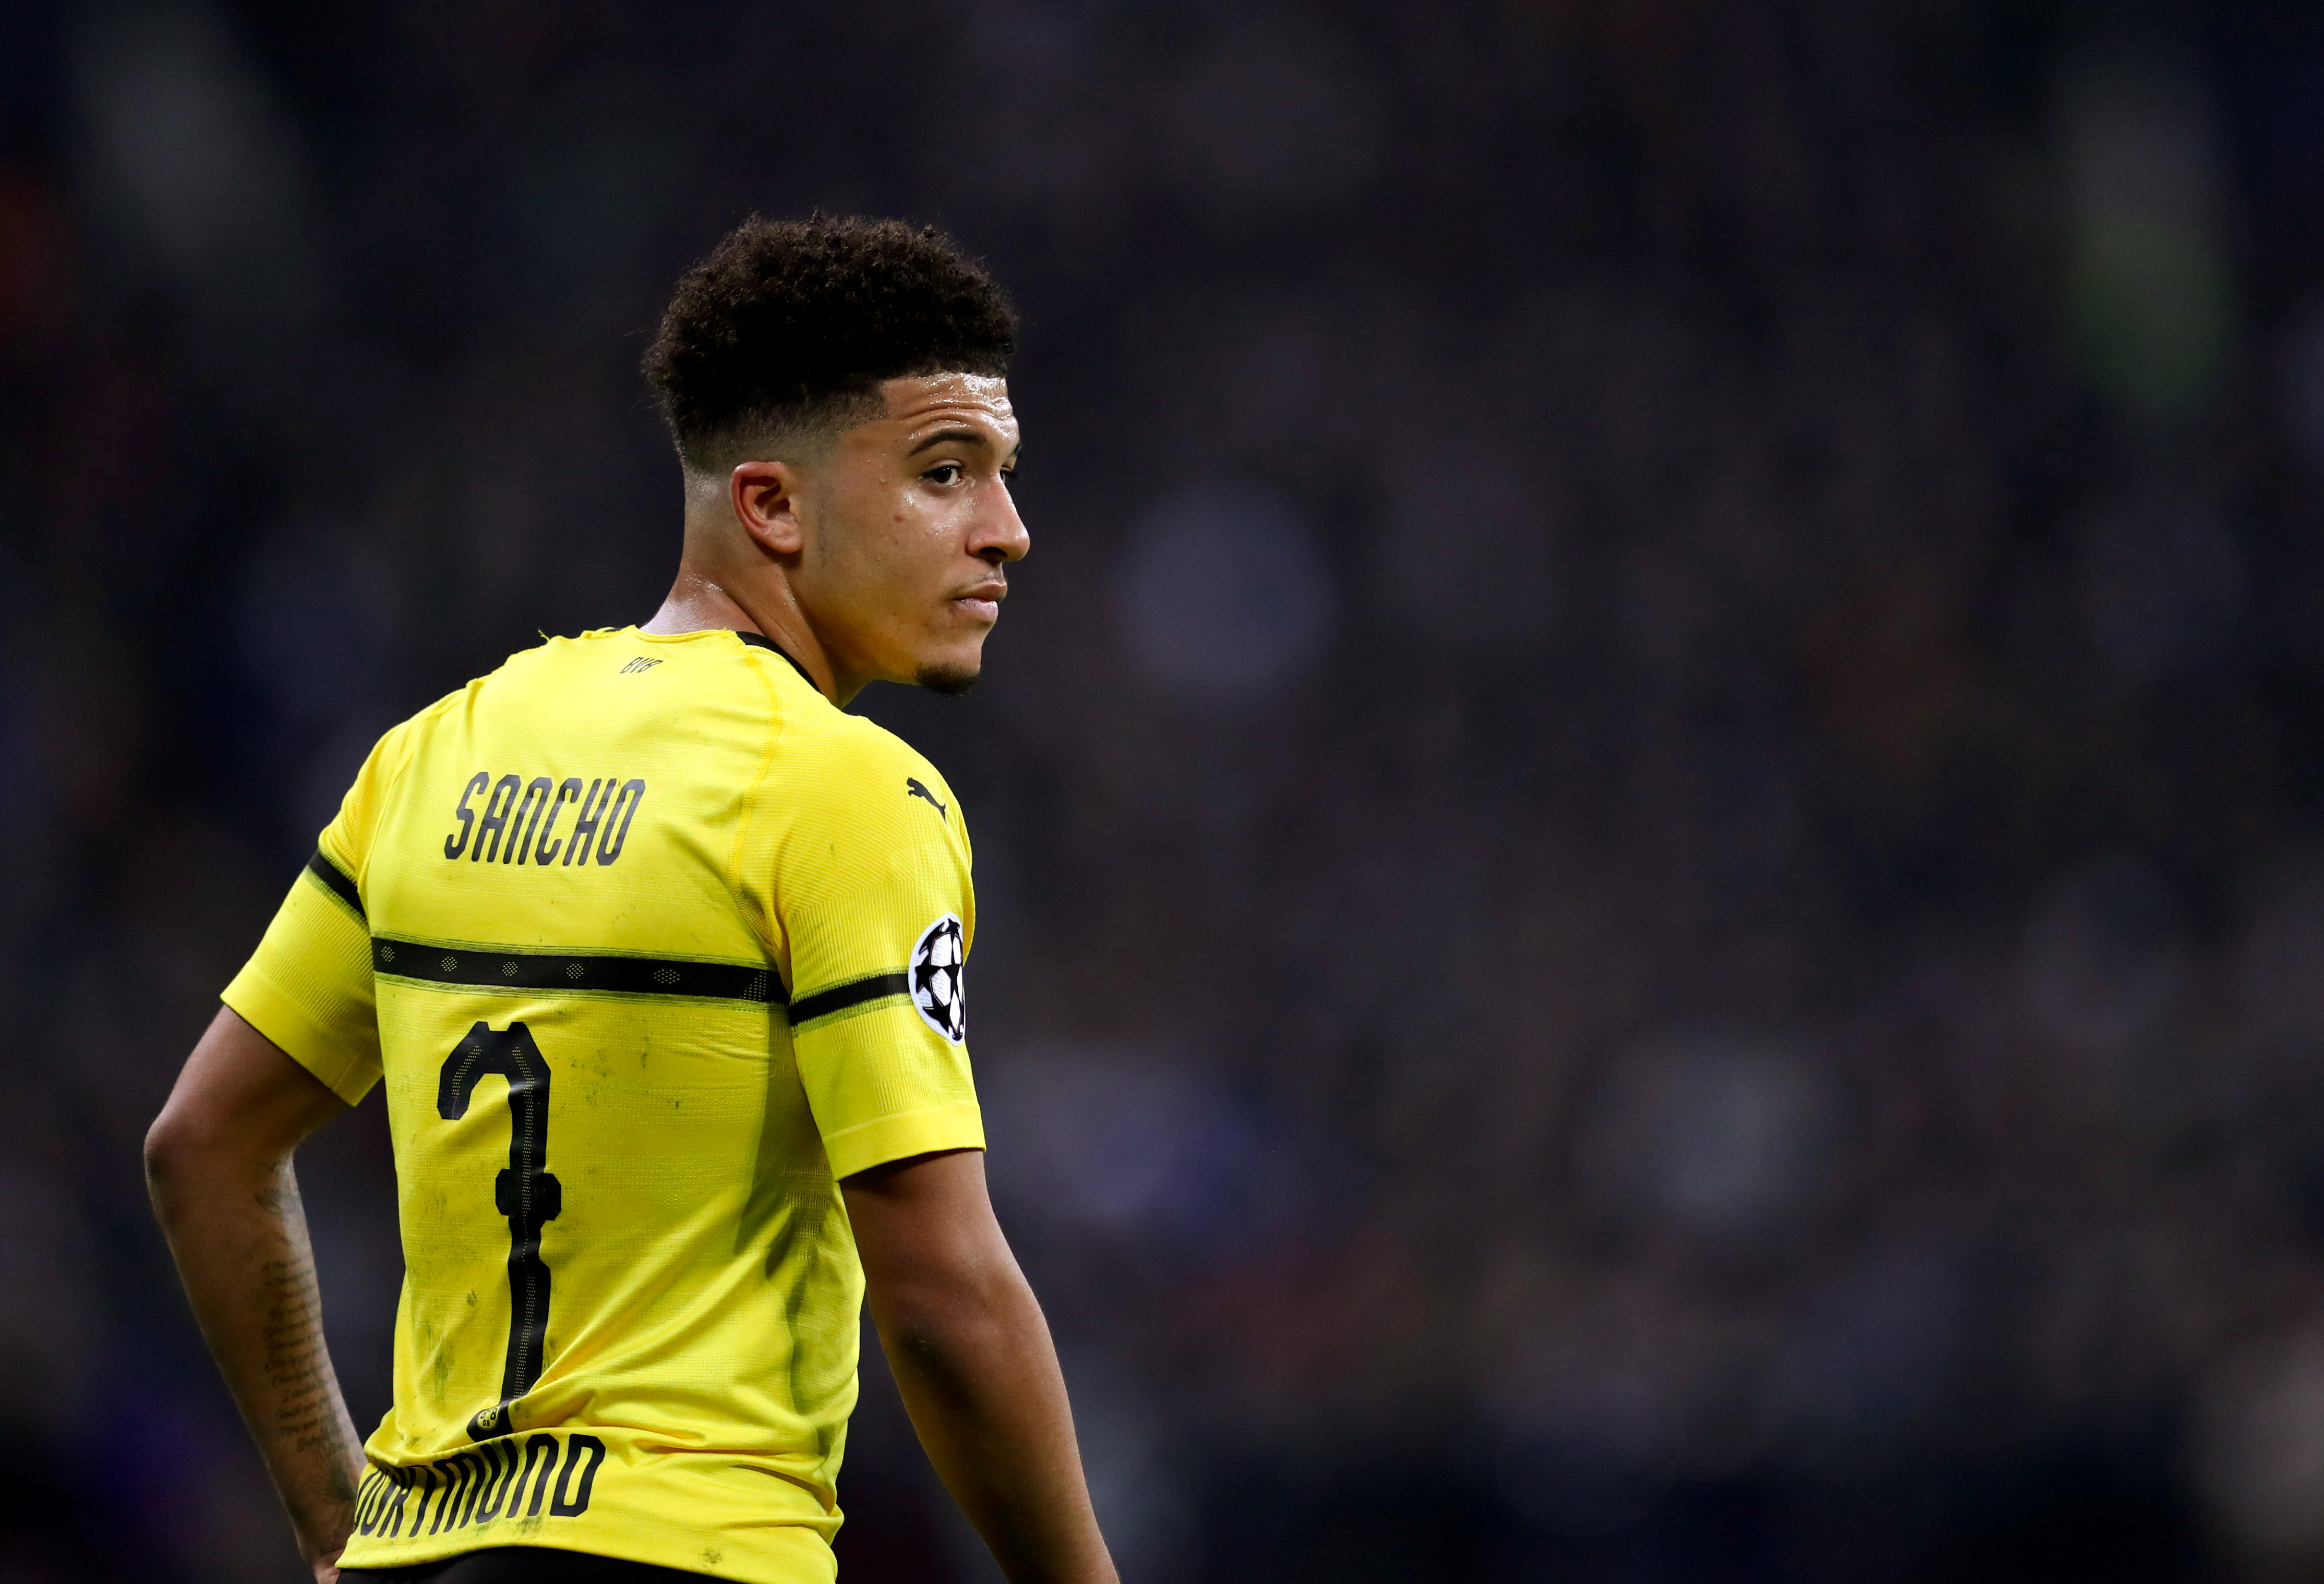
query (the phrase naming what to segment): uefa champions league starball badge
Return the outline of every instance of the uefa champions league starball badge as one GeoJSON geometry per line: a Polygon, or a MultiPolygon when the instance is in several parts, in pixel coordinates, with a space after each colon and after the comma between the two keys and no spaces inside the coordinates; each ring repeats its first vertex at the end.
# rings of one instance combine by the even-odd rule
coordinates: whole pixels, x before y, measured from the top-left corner
{"type": "Polygon", "coordinates": [[[955,916],[946,914],[927,926],[914,947],[907,974],[911,1000],[925,1023],[948,1041],[958,1044],[965,1038],[964,950],[962,924],[955,916]]]}

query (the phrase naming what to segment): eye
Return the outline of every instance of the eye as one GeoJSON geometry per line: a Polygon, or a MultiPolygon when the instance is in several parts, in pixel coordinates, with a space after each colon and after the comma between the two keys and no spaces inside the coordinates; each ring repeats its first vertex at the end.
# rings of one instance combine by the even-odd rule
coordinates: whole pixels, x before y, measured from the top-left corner
{"type": "Polygon", "coordinates": [[[961,463],[946,461],[930,469],[922,476],[942,485],[956,484],[965,474],[961,463]]]}

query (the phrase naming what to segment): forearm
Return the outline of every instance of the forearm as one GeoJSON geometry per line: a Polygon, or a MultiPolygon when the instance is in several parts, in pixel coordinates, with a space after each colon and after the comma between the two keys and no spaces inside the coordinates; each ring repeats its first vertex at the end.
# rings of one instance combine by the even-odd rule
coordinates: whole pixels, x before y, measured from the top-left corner
{"type": "Polygon", "coordinates": [[[933,1464],[1012,1584],[1109,1584],[1116,1576],[1090,1506],[1062,1375],[1045,1320],[1028,1285],[1010,1260],[1003,1269],[986,1269],[874,1300],[873,1317],[908,1411],[933,1464]]]}
{"type": "Polygon", "coordinates": [[[202,1331],[266,1463],[310,1564],[333,1561],[351,1529],[355,1484],[363,1465],[360,1446],[327,1354],[308,1228],[290,1162],[250,1161],[233,1149],[182,1146],[149,1151],[148,1177],[153,1203],[202,1331]]]}

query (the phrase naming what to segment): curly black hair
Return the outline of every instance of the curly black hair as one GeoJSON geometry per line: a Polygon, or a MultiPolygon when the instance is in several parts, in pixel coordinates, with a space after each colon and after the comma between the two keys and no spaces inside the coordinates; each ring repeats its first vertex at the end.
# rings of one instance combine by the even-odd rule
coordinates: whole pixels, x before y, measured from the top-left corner
{"type": "Polygon", "coordinates": [[[872,411],[880,382],[899,376],[944,372],[1001,376],[1016,346],[1017,316],[1000,286],[936,227],[816,213],[803,220],[746,219],[683,276],[643,361],[643,373],[687,465],[711,472],[742,459],[750,449],[872,411]]]}

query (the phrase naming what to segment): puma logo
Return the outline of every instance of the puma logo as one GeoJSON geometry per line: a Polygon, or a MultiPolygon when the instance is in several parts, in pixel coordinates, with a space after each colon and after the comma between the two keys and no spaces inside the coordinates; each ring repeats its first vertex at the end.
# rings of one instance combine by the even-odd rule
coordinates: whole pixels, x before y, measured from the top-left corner
{"type": "Polygon", "coordinates": [[[927,787],[916,778],[907,778],[908,797],[917,797],[925,800],[936,809],[940,816],[948,818],[947,806],[936,800],[927,787]]]}

